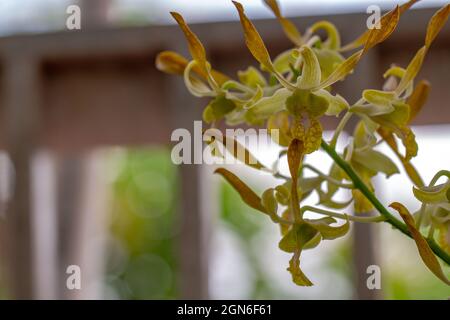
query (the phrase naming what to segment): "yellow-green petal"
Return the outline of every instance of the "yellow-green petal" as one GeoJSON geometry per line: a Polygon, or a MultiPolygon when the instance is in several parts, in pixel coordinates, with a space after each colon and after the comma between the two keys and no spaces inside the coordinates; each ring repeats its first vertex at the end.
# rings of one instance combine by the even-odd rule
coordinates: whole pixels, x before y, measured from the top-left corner
{"type": "Polygon", "coordinates": [[[301,89],[310,89],[316,87],[320,84],[321,78],[321,71],[319,62],[317,57],[315,53],[309,46],[304,46],[299,49],[300,56],[301,54],[303,64],[301,76],[297,80],[296,86],[301,89]]]}
{"type": "Polygon", "coordinates": [[[294,283],[300,286],[312,286],[313,284],[306,276],[302,271],[300,268],[300,263],[299,259],[296,259],[295,256],[289,261],[289,266],[287,269],[291,274],[292,275],[292,279],[294,283]]]}
{"type": "Polygon", "coordinates": [[[258,86],[263,87],[267,86],[267,82],[266,80],[259,70],[258,70],[252,66],[249,66],[246,70],[242,71],[238,71],[238,75],[239,81],[246,85],[247,86],[254,88],[258,86]]]}
{"type": "Polygon", "coordinates": [[[450,182],[449,182],[435,186],[429,187],[424,187],[418,188],[414,187],[413,190],[414,195],[417,199],[423,203],[431,204],[435,203],[446,202],[450,202],[449,195],[450,186],[450,182]]]}
{"type": "Polygon", "coordinates": [[[328,221],[320,220],[321,219],[315,220],[308,220],[307,223],[309,224],[319,232],[324,240],[332,240],[343,236],[347,234],[349,230],[350,224],[348,218],[347,218],[346,222],[342,225],[341,226],[333,227],[329,225],[328,221]]]}
{"type": "Polygon", "coordinates": [[[395,164],[390,158],[383,154],[379,152],[372,149],[361,150],[355,149],[352,155],[352,161],[356,161],[361,165],[375,172],[380,172],[384,173],[387,177],[400,172],[395,164]]]}
{"type": "Polygon", "coordinates": [[[269,214],[273,215],[277,215],[278,207],[278,203],[275,197],[273,188],[268,188],[270,189],[265,190],[262,195],[261,197],[262,201],[262,204],[269,214]]]}
{"type": "Polygon", "coordinates": [[[332,50],[336,50],[340,49],[341,45],[340,35],[335,25],[328,21],[320,21],[315,23],[308,29],[312,32],[315,32],[320,29],[324,30],[327,34],[327,39],[324,44],[325,47],[332,50]]]}

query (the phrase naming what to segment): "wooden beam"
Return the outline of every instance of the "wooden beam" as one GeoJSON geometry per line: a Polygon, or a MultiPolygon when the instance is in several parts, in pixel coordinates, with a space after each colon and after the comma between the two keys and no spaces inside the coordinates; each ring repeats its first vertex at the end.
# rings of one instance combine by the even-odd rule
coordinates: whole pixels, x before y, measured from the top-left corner
{"type": "Polygon", "coordinates": [[[90,29],[99,28],[107,26],[109,19],[109,13],[112,2],[111,0],[94,0],[96,1],[88,0],[81,0],[81,19],[82,29],[90,29]]]}
{"type": "MultiPolygon", "coordinates": [[[[79,56],[101,56],[131,52],[138,52],[168,48],[174,48],[186,42],[176,26],[147,26],[141,27],[118,28],[114,27],[83,31],[61,31],[42,34],[7,36],[0,39],[0,57],[9,47],[18,45],[24,48],[29,48],[34,55],[41,56],[46,59],[79,56]]],[[[240,23],[236,21],[223,22],[192,24],[192,28],[198,35],[208,48],[213,51],[228,50],[232,48],[245,48],[240,23]]],[[[365,22],[367,15],[359,13],[350,14],[293,18],[292,21],[302,30],[316,21],[326,19],[336,24],[341,32],[343,42],[351,41],[358,35],[365,31],[366,26],[365,22]]],[[[408,12],[403,16],[399,27],[387,41],[384,45],[397,45],[397,41],[404,39],[421,40],[428,20],[437,9],[421,9],[408,12]]],[[[278,22],[274,19],[263,19],[255,21],[256,26],[269,47],[281,45],[288,47],[290,43],[283,35],[278,22]]],[[[441,32],[438,41],[448,43],[450,38],[450,28],[446,27],[441,32]]]]}

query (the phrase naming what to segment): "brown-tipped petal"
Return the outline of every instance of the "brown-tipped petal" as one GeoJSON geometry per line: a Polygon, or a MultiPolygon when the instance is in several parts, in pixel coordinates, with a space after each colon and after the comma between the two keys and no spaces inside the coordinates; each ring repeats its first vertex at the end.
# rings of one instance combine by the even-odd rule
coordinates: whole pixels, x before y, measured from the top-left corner
{"type": "Polygon", "coordinates": [[[428,98],[431,87],[430,83],[425,80],[423,80],[419,82],[419,83],[414,89],[414,90],[410,97],[408,98],[407,103],[410,107],[410,114],[409,118],[408,123],[411,123],[417,115],[419,113],[426,102],[428,98]]]}
{"type": "MultiPolygon", "coordinates": [[[[366,43],[369,36],[372,30],[368,30],[365,32],[355,40],[341,48],[341,51],[347,51],[355,49],[362,46],[366,43]]],[[[410,0],[404,4],[399,7],[399,11],[400,15],[401,15],[411,7],[411,6],[420,1],[421,0],[410,0]]],[[[381,18],[380,23],[383,25],[386,20],[387,18],[388,20],[389,14],[393,11],[391,11],[387,13],[381,18]]]]}
{"type": "Polygon", "coordinates": [[[266,69],[270,71],[274,71],[273,65],[271,61],[270,56],[261,37],[260,36],[252,22],[248,19],[249,18],[245,15],[243,5],[236,1],[232,1],[238,11],[242,27],[243,27],[246,45],[256,60],[262,64],[266,69]]]}
{"type": "Polygon", "coordinates": [[[155,65],[158,70],[171,74],[183,75],[185,69],[188,63],[187,59],[175,52],[169,51],[163,51],[158,54],[155,61],[155,65]]]}
{"type": "Polygon", "coordinates": [[[295,220],[300,220],[301,218],[298,193],[297,187],[298,175],[298,171],[302,161],[304,154],[304,147],[303,142],[297,139],[293,139],[290,143],[287,154],[289,169],[292,179],[291,195],[292,205],[295,220]]]}
{"type": "Polygon", "coordinates": [[[320,84],[316,90],[323,89],[330,86],[346,77],[350,73],[351,73],[361,58],[363,54],[363,50],[362,49],[352,55],[340,64],[327,79],[323,80],[320,84]]]}
{"type": "Polygon", "coordinates": [[[374,28],[370,30],[368,35],[367,40],[364,45],[364,52],[367,52],[369,49],[382,42],[390,36],[397,26],[400,18],[400,9],[398,6],[393,10],[391,11],[382,18],[380,22],[382,28],[378,29],[374,28]]]}
{"type": "Polygon", "coordinates": [[[287,37],[297,46],[301,46],[303,42],[301,36],[300,32],[298,30],[292,22],[284,17],[283,16],[276,0],[264,0],[264,1],[274,14],[280,23],[287,37]]]}
{"type": "Polygon", "coordinates": [[[246,165],[258,170],[264,169],[268,171],[270,170],[259,162],[250,151],[237,141],[234,137],[230,136],[223,136],[221,143],[225,146],[228,152],[233,155],[233,157],[246,165]]]}
{"type": "Polygon", "coordinates": [[[428,49],[429,48],[436,37],[445,24],[450,14],[450,4],[446,5],[436,12],[430,20],[427,28],[427,32],[425,41],[425,45],[428,49]]]}
{"type": "Polygon", "coordinates": [[[252,190],[241,180],[235,175],[231,172],[223,168],[218,168],[215,173],[219,174],[225,178],[233,187],[240,195],[243,201],[248,205],[253,208],[266,214],[267,214],[266,210],[262,204],[261,199],[256,193],[252,190]]]}
{"type": "Polygon", "coordinates": [[[183,18],[179,13],[175,12],[171,12],[172,17],[174,18],[183,32],[188,43],[189,50],[192,57],[199,64],[200,68],[207,72],[207,68],[206,53],[204,48],[202,44],[196,35],[191,30],[186,23],[183,18]]]}
{"type": "Polygon", "coordinates": [[[394,202],[389,206],[399,212],[400,215],[406,224],[413,238],[416,243],[419,253],[423,261],[428,268],[441,280],[448,285],[450,285],[450,281],[447,278],[443,272],[438,260],[429,246],[427,242],[420,232],[416,228],[414,219],[405,206],[397,202],[394,202]]]}

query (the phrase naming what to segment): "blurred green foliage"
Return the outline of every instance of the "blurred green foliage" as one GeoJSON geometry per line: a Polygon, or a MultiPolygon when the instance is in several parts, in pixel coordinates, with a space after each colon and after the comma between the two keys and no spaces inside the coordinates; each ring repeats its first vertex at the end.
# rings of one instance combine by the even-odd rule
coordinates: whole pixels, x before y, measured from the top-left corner
{"type": "Polygon", "coordinates": [[[108,287],[113,289],[113,293],[106,294],[123,299],[172,299],[177,297],[177,264],[175,242],[178,231],[174,205],[177,185],[176,167],[171,163],[169,150],[163,149],[149,149],[127,150],[123,156],[118,159],[119,172],[113,186],[113,198],[111,228],[112,237],[109,248],[108,268],[106,281],[108,287]]]}
{"type": "Polygon", "coordinates": [[[392,274],[388,274],[384,282],[384,299],[401,300],[407,300],[411,299],[416,300],[425,300],[434,299],[438,300],[447,299],[450,297],[450,290],[435,279],[432,275],[424,274],[416,278],[416,281],[411,281],[398,271],[392,274]]]}

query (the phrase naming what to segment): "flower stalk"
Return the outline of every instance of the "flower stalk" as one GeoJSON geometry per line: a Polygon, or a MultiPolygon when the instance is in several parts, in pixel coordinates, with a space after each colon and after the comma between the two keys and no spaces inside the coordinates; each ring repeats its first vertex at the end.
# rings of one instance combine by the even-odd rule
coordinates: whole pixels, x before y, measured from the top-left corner
{"type": "MultiPolygon", "coordinates": [[[[348,176],[352,180],[354,187],[360,191],[372,204],[382,216],[386,217],[385,221],[412,239],[412,236],[405,224],[399,220],[388,211],[369,188],[365,184],[353,169],[350,164],[346,162],[343,158],[339,156],[335,150],[322,139],[321,146],[322,148],[333,160],[348,176]]],[[[428,244],[434,253],[448,265],[450,265],[450,255],[445,252],[431,237],[427,237],[428,244]]]]}

